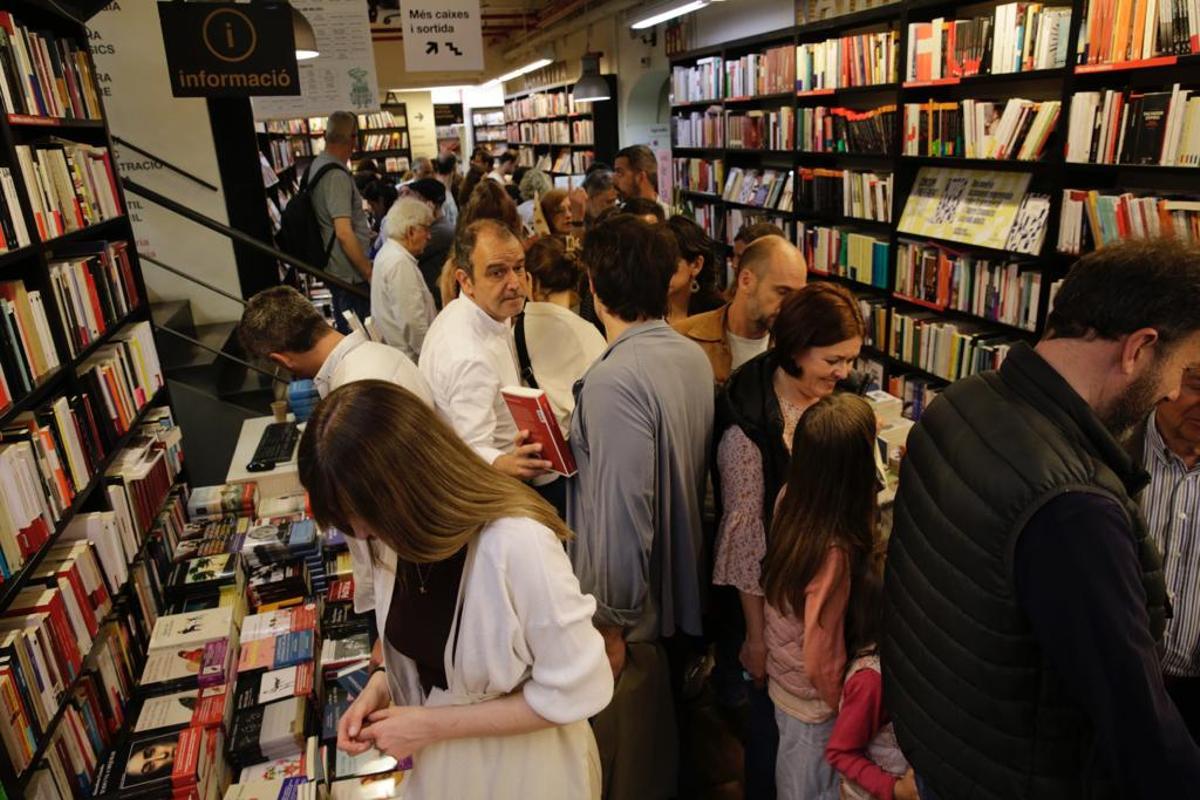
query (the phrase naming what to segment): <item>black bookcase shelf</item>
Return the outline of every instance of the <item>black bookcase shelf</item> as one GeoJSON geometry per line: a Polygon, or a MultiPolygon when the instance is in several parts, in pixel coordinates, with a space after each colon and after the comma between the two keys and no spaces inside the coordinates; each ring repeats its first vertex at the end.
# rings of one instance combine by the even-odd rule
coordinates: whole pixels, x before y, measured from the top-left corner
{"type": "MultiPolygon", "coordinates": [[[[714,193],[677,190],[677,206],[704,216],[725,245],[735,232],[728,229],[731,212],[831,225],[876,235],[889,243],[888,287],[895,287],[898,240],[925,242],[951,250],[1029,266],[1042,272],[1037,332],[962,312],[932,309],[905,300],[891,291],[812,271],[812,277],[839,281],[868,296],[884,296],[899,309],[927,309],[948,321],[962,320],[1019,339],[1030,339],[1043,329],[1052,283],[1063,276],[1075,257],[1057,252],[1063,189],[1122,191],[1129,187],[1166,193],[1195,193],[1200,167],[1147,164],[1090,164],[1065,162],[1065,145],[1072,98],[1077,91],[1125,90],[1168,91],[1175,82],[1186,88],[1200,87],[1200,54],[1176,55],[1104,65],[1076,65],[1076,44],[1087,13],[1087,0],[1070,0],[1072,15],[1068,41],[1060,43],[1068,55],[1065,67],[983,75],[922,82],[905,82],[909,23],[991,14],[989,6],[968,0],[904,0],[846,15],[682,53],[671,59],[672,67],[694,67],[698,60],[715,56],[728,60],[785,44],[798,45],[853,34],[896,30],[897,82],[835,89],[795,92],[790,101],[798,117],[801,110],[815,106],[849,106],[859,111],[891,104],[897,106],[895,132],[886,154],[750,151],[714,146],[673,147],[674,158],[722,162],[724,180],[732,167],[778,170],[782,161],[796,167],[836,167],[889,172],[893,175],[891,223],[866,222],[835,215],[758,210],[722,199],[723,185],[714,193]],[[1041,252],[1027,255],[904,233],[897,228],[918,172],[923,167],[1031,174],[1029,191],[1050,195],[1051,205],[1041,252]],[[1030,161],[903,155],[903,105],[909,103],[956,101],[973,98],[1000,101],[1014,97],[1061,101],[1061,112],[1040,160],[1030,161]]],[[[669,110],[674,119],[716,107],[717,125],[724,125],[724,112],[760,108],[768,111],[790,103],[778,94],[749,98],[717,98],[672,102],[669,110]]],[[[886,373],[903,372],[947,383],[946,379],[887,355],[884,349],[863,348],[884,363],[886,373]]],[[[890,316],[885,335],[892,336],[890,316]]]]}
{"type": "MultiPolygon", "coordinates": [[[[28,289],[40,292],[60,366],[40,377],[31,391],[0,410],[0,427],[9,424],[18,414],[40,408],[54,397],[78,395],[88,391],[88,384],[80,373],[80,365],[102,347],[114,341],[114,335],[130,322],[150,322],[148,296],[136,248],[136,239],[129,216],[122,214],[44,241],[39,239],[16,150],[17,143],[30,143],[56,136],[114,150],[106,119],[66,119],[0,114],[0,162],[10,170],[21,202],[17,212],[23,216],[32,244],[0,255],[0,280],[21,279],[28,289]],[[62,312],[50,279],[50,263],[55,257],[55,251],[63,245],[89,241],[125,241],[139,303],[122,318],[111,323],[97,339],[71,358],[62,312]]],[[[81,487],[56,524],[46,543],[0,586],[0,615],[4,612],[42,564],[50,547],[59,541],[77,512],[108,507],[107,496],[97,489],[106,483],[105,473],[135,436],[151,409],[169,401],[168,389],[163,385],[155,393],[131,421],[129,428],[99,462],[86,485],[81,487]]],[[[89,38],[84,23],[66,15],[56,4],[30,0],[12,0],[5,5],[17,22],[29,25],[30,29],[73,41],[84,53],[88,52],[89,38]]],[[[30,767],[17,777],[5,748],[0,748],[0,785],[8,798],[21,798],[44,756],[67,707],[72,703],[71,692],[81,678],[77,678],[64,694],[58,710],[37,745],[30,767]]],[[[118,208],[128,208],[119,179],[116,186],[118,208]]],[[[101,107],[105,98],[98,92],[101,107]]]]}
{"type": "Polygon", "coordinates": [[[545,156],[551,156],[550,169],[542,170],[551,175],[582,175],[583,169],[564,172],[553,170],[556,160],[553,154],[562,150],[592,151],[594,160],[612,165],[618,148],[617,109],[617,82],[615,74],[602,76],[609,85],[611,100],[590,103],[589,110],[571,111],[570,99],[574,83],[563,83],[506,94],[503,111],[508,133],[506,144],[508,151],[517,153],[519,165],[534,166],[545,156]],[[566,120],[570,141],[553,143],[522,141],[512,134],[523,123],[551,122],[566,120]],[[517,102],[535,95],[555,96],[561,108],[568,108],[568,113],[528,116],[519,113],[517,102]],[[591,139],[576,141],[574,121],[591,119],[593,130],[591,139]],[[533,158],[524,158],[522,149],[533,150],[533,158]]]}

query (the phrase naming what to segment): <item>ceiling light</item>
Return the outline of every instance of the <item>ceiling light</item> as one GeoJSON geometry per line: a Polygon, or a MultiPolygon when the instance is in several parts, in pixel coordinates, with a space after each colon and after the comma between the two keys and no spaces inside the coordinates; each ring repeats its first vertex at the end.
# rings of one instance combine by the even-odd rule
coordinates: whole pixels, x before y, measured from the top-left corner
{"type": "Polygon", "coordinates": [[[641,13],[630,25],[631,29],[639,30],[653,27],[658,24],[698,10],[708,5],[711,0],[692,0],[688,2],[681,2],[681,0],[674,0],[666,4],[661,4],[641,13]]]}
{"type": "Polygon", "coordinates": [[[521,67],[504,74],[487,82],[483,85],[487,86],[508,81],[520,76],[549,65],[553,63],[551,59],[542,57],[521,67]]]}
{"type": "Polygon", "coordinates": [[[611,99],[611,91],[607,82],[600,73],[600,53],[590,52],[581,56],[582,69],[580,78],[573,88],[573,94],[575,102],[592,102],[603,101],[611,99]]]}
{"type": "Polygon", "coordinates": [[[301,61],[316,58],[319,54],[315,34],[311,25],[304,15],[293,6],[291,6],[291,12],[295,45],[296,60],[301,61]]]}

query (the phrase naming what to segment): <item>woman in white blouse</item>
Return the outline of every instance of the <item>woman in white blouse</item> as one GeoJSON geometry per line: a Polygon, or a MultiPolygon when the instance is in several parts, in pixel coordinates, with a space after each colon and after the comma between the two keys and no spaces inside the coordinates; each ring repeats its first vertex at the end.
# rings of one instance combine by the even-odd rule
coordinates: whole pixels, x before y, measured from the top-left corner
{"type": "Polygon", "coordinates": [[[614,682],[601,637],[591,623],[596,601],[582,592],[561,544],[570,534],[551,507],[527,487],[487,466],[433,411],[408,391],[378,380],[346,385],[322,400],[309,421],[299,449],[299,472],[318,521],[374,542],[397,565],[390,598],[380,591],[380,570],[376,576],[376,602],[389,608],[381,631],[386,669],[372,673],[366,688],[339,722],[338,747],[354,755],[372,746],[397,758],[415,757],[407,798],[598,798],[601,792],[599,761],[588,720],[610,702],[614,682]]]}

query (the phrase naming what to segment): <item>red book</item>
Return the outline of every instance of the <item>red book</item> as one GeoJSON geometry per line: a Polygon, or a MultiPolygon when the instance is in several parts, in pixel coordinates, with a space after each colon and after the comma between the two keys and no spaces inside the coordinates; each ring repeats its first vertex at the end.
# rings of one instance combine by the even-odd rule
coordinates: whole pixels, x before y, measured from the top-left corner
{"type": "Polygon", "coordinates": [[[53,650],[60,663],[60,671],[68,681],[74,680],[81,670],[83,660],[75,639],[63,600],[58,589],[39,586],[31,586],[20,591],[3,616],[13,617],[22,616],[35,612],[47,612],[49,626],[54,642],[53,650]]]}
{"type": "Polygon", "coordinates": [[[551,470],[567,477],[575,475],[577,471],[576,463],[559,426],[544,390],[521,387],[503,387],[501,392],[519,430],[528,430],[530,434],[528,442],[542,444],[541,457],[552,464],[551,470]]]}

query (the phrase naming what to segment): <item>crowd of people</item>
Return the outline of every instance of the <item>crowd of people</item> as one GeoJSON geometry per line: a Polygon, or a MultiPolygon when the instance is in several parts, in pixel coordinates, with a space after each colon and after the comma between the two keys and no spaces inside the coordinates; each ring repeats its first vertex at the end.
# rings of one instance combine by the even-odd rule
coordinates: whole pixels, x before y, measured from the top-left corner
{"type": "MultiPolygon", "coordinates": [[[[519,798],[1067,798],[1195,796],[1200,778],[1200,252],[1172,240],[1113,245],[1082,258],[1065,278],[1037,345],[1014,344],[1000,369],[954,382],[925,412],[909,437],[889,530],[882,527],[877,421],[856,364],[868,333],[856,298],[837,282],[808,282],[803,254],[774,226],[760,223],[737,231],[729,280],[723,252],[691,218],[671,214],[658,197],[654,154],[636,145],[590,171],[579,190],[556,191],[545,176],[477,150],[456,198],[453,161],[425,163],[394,194],[347,179],[322,184],[317,221],[334,243],[327,270],[369,284],[369,297],[335,291],[334,309],[372,318],[383,342],[335,328],[297,290],[278,286],[250,299],[238,333],[247,351],[314,380],[321,398],[300,442],[300,473],[318,523],[344,531],[352,543],[356,611],[374,611],[379,637],[370,681],[338,725],[338,748],[415,756],[409,796],[519,798]],[[514,385],[544,389],[578,472],[562,476],[513,419],[501,391],[514,385]]],[[[354,144],[353,116],[333,115],[326,128],[327,158],[347,160],[354,144]]]]}

